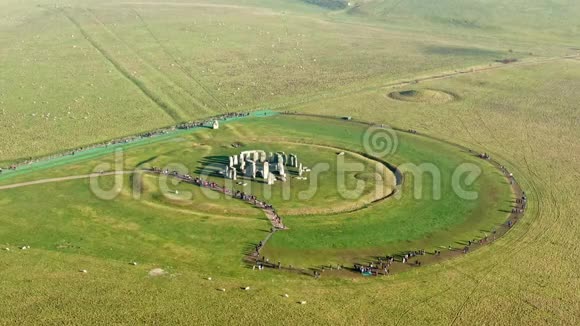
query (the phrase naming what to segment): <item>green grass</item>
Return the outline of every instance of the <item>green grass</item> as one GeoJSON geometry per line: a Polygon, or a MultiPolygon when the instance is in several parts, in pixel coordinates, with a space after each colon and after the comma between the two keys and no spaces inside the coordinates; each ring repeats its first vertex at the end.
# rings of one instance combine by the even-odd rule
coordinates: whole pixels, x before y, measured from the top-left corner
{"type": "MultiPolygon", "coordinates": [[[[79,255],[128,264],[135,261],[152,266],[157,265],[167,268],[194,269],[200,268],[208,270],[208,266],[224,268],[224,275],[243,267],[239,256],[244,252],[247,243],[262,236],[265,218],[259,211],[247,213],[241,216],[233,214],[193,214],[177,210],[154,209],[155,207],[131,199],[130,192],[114,202],[97,199],[91,192],[87,181],[58,183],[24,189],[10,190],[3,194],[3,203],[7,206],[3,210],[3,216],[11,216],[1,235],[3,244],[13,250],[7,254],[19,255],[17,246],[26,244],[36,249],[66,255],[79,255]],[[23,210],[17,203],[27,202],[46,192],[55,194],[52,198],[33,205],[33,208],[23,210]],[[65,206],[59,205],[66,198],[70,204],[65,206]],[[215,259],[215,252],[219,252],[219,259],[215,259]],[[18,233],[11,232],[15,229],[20,229],[18,233]]],[[[72,270],[89,269],[89,267],[69,266],[72,270]]]]}
{"type": "MultiPolygon", "coordinates": [[[[129,79],[89,43],[62,13],[51,13],[55,2],[5,0],[0,5],[0,163],[42,155],[175,123],[173,118],[138,87],[143,84],[152,95],[183,116],[195,118],[209,114],[197,102],[216,101],[202,89],[206,87],[227,107],[209,105],[214,112],[259,107],[288,105],[283,109],[356,118],[410,128],[490,153],[512,170],[531,198],[527,215],[499,241],[462,257],[385,278],[320,279],[272,271],[256,272],[242,268],[239,256],[269,226],[262,216],[239,207],[220,214],[207,207],[197,214],[144,205],[125,196],[113,203],[95,200],[83,180],[4,191],[0,194],[0,244],[10,244],[12,251],[0,251],[0,324],[255,324],[392,324],[441,325],[464,324],[578,324],[578,213],[580,136],[578,103],[579,60],[564,60],[528,66],[509,65],[502,69],[421,83],[417,86],[456,93],[460,100],[436,106],[389,100],[386,94],[399,89],[380,87],[398,79],[413,79],[508,57],[532,60],[578,52],[578,5],[570,1],[402,1],[352,1],[362,5],[355,10],[334,12],[299,1],[220,0],[229,7],[178,5],[122,5],[117,2],[69,1],[66,11],[125,72],[139,72],[129,79]],[[157,266],[169,270],[171,276],[150,279],[146,273],[157,266]],[[271,50],[280,35],[283,51],[271,50]],[[31,250],[18,250],[12,246],[30,244],[31,250]],[[56,122],[40,118],[49,111],[56,122]],[[243,218],[235,218],[237,210],[244,210],[243,218]],[[155,39],[140,22],[146,22],[155,39]],[[136,259],[138,267],[127,264],[136,259]]],[[[2,184],[40,178],[90,172],[92,163],[111,160],[91,157],[63,168],[35,170],[3,180],[2,184]]],[[[306,228],[300,237],[306,244],[275,238],[270,244],[298,248],[309,245],[309,235],[320,236],[306,228]]],[[[318,248],[331,248],[337,230],[328,228],[318,248]]],[[[351,229],[362,249],[361,223],[351,229]]],[[[288,222],[307,226],[302,217],[290,217],[288,222]]],[[[148,153],[133,147],[134,155],[146,157],[148,153]]],[[[368,222],[374,234],[378,221],[368,222]]],[[[338,236],[337,246],[346,243],[338,236]]],[[[166,207],[170,203],[151,201],[166,207]]],[[[421,231],[405,230],[407,235],[421,231]]]]}
{"type": "MultiPolygon", "coordinates": [[[[300,216],[287,218],[287,224],[292,230],[275,235],[265,252],[266,256],[285,261],[297,265],[302,261],[323,264],[330,259],[332,263],[347,263],[354,258],[366,258],[371,256],[392,254],[405,251],[439,247],[457,246],[457,242],[465,241],[482,236],[483,232],[488,232],[502,223],[510,206],[505,200],[510,198],[510,191],[500,173],[490,166],[482,165],[478,159],[449,146],[419,137],[398,133],[399,146],[396,154],[388,157],[389,162],[401,166],[408,164],[420,165],[426,163],[434,164],[441,172],[442,187],[440,200],[434,198],[431,190],[435,181],[429,174],[423,175],[420,196],[416,200],[413,193],[416,189],[412,173],[405,173],[406,181],[403,187],[401,198],[391,200],[358,212],[336,216],[300,216]],[[451,185],[451,175],[458,165],[467,162],[476,164],[484,169],[483,177],[469,190],[478,191],[481,197],[476,201],[463,200],[454,194],[451,185]],[[364,252],[365,256],[361,256],[357,250],[364,252]]],[[[341,140],[349,139],[343,136],[341,140]]]]}
{"type": "MultiPolygon", "coordinates": [[[[500,173],[484,162],[451,146],[419,136],[398,133],[398,148],[394,156],[383,158],[401,167],[407,164],[433,164],[441,173],[441,199],[430,192],[436,180],[427,173],[419,183],[423,190],[416,199],[414,177],[407,173],[400,198],[393,198],[369,205],[372,201],[388,196],[395,186],[394,175],[381,164],[381,170],[385,178],[380,185],[382,193],[375,193],[377,182],[374,177],[362,179],[361,175],[375,175],[376,162],[356,154],[365,150],[362,142],[365,125],[339,120],[284,116],[274,116],[269,118],[248,118],[241,122],[230,122],[217,131],[206,129],[183,132],[154,141],[125,145],[123,165],[117,168],[128,171],[152,167],[184,166],[183,173],[208,175],[207,179],[252,194],[273,204],[283,217],[290,230],[275,234],[263,253],[273,259],[301,267],[333,263],[351,264],[370,255],[393,254],[402,251],[451,245],[458,246],[455,242],[476,238],[503,223],[509,208],[510,191],[500,173]],[[322,163],[329,169],[314,177],[316,184],[291,177],[289,183],[267,186],[257,181],[243,180],[249,185],[243,186],[213,175],[224,167],[221,159],[248,149],[260,149],[269,152],[284,151],[297,154],[301,162],[314,169],[322,163]],[[457,166],[467,161],[483,168],[484,175],[468,189],[482,194],[478,200],[463,200],[451,189],[451,175],[457,166]],[[343,158],[347,164],[363,164],[362,172],[346,172],[345,189],[354,189],[359,181],[364,181],[363,193],[353,199],[347,199],[339,190],[337,181],[338,169],[337,157],[343,158]],[[239,140],[244,140],[243,147],[235,148],[230,145],[239,140]],[[345,156],[337,156],[338,151],[346,151],[345,156]],[[301,197],[306,192],[310,194],[308,200],[301,197]]],[[[120,244],[112,249],[121,256],[104,255],[103,259],[120,260],[145,249],[150,255],[139,260],[151,260],[162,253],[148,248],[185,232],[190,235],[181,242],[172,243],[171,252],[165,254],[167,265],[175,258],[178,263],[185,256],[194,256],[199,239],[208,247],[215,246],[216,253],[224,263],[238,266],[244,253],[240,248],[263,239],[255,231],[250,241],[245,230],[228,233],[228,244],[236,242],[238,256],[221,255],[221,238],[209,239],[206,235],[217,230],[201,227],[197,224],[212,220],[218,225],[246,221],[262,221],[259,231],[264,232],[270,229],[262,213],[246,204],[220,196],[213,199],[200,189],[186,184],[166,184],[156,176],[125,176],[124,191],[109,206],[105,200],[88,199],[87,181],[73,181],[9,190],[3,195],[10,210],[4,211],[11,223],[4,229],[6,244],[16,248],[24,223],[29,228],[41,228],[31,245],[51,250],[58,238],[68,242],[74,233],[85,234],[91,228],[91,240],[81,252],[94,256],[103,250],[102,244],[126,231],[135,235],[122,237],[132,244],[120,244]],[[43,215],[24,208],[41,191],[55,194],[54,200],[35,206],[35,210],[49,212],[43,215]],[[54,215],[57,219],[45,230],[40,222],[54,215]],[[54,206],[61,196],[68,198],[66,206],[54,206]],[[187,217],[177,221],[162,219],[163,215],[187,217]],[[38,216],[41,220],[27,219],[16,212],[38,216]],[[142,187],[134,188],[133,179],[141,180],[142,187]],[[190,227],[183,228],[187,220],[196,220],[190,227]],[[179,193],[168,197],[176,189],[179,193]],[[151,217],[144,212],[155,212],[151,217]],[[120,209],[126,202],[129,207],[120,209]]],[[[83,175],[98,170],[101,163],[114,163],[114,157],[104,151],[101,158],[76,158],[75,164],[51,167],[5,180],[14,183],[48,176],[83,175]]],[[[108,176],[102,188],[111,189],[113,178],[108,176]]]]}

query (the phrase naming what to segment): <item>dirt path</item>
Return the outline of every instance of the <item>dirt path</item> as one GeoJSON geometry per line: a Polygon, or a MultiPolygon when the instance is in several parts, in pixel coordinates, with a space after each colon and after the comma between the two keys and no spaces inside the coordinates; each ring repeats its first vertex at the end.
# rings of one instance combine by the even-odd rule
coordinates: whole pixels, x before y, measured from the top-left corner
{"type": "Polygon", "coordinates": [[[242,196],[238,197],[232,190],[218,185],[214,183],[210,183],[201,179],[187,175],[181,175],[176,173],[170,173],[157,169],[153,169],[149,170],[146,170],[146,172],[157,175],[165,175],[195,186],[206,188],[243,201],[263,211],[272,227],[261,241],[255,245],[254,249],[247,253],[245,257],[245,261],[254,264],[259,261],[261,251],[270,238],[278,231],[287,230],[287,228],[284,224],[281,216],[278,215],[273,207],[254,198],[242,196]]]}
{"type": "Polygon", "coordinates": [[[69,176],[57,178],[43,179],[32,181],[1,186],[0,187],[0,191],[5,190],[23,187],[35,185],[51,183],[67,181],[72,180],[85,179],[93,177],[106,176],[131,174],[135,171],[112,171],[114,172],[94,173],[90,174],[73,176],[69,176]]]}
{"type": "MultiPolygon", "coordinates": [[[[498,170],[504,177],[507,183],[509,183],[514,197],[512,205],[513,208],[511,212],[506,212],[506,221],[496,228],[485,233],[485,236],[466,243],[456,242],[461,245],[459,247],[447,248],[440,247],[439,253],[433,252],[429,252],[417,253],[417,251],[409,250],[410,257],[406,258],[406,262],[402,262],[403,253],[394,254],[390,263],[386,264],[386,257],[381,258],[384,260],[373,261],[374,266],[371,274],[376,276],[385,275],[407,271],[411,269],[426,265],[439,263],[445,260],[458,257],[488,245],[492,243],[509,232],[513,226],[517,224],[525,214],[527,205],[527,196],[517,179],[498,161],[492,158],[489,158],[484,160],[498,170]],[[381,268],[376,267],[385,264],[389,272],[383,273],[381,268]],[[411,258],[414,262],[421,260],[419,264],[412,263],[411,258]],[[522,201],[524,197],[526,200],[522,201]]],[[[325,274],[338,277],[346,276],[351,277],[353,272],[360,274],[355,265],[355,268],[342,267],[341,269],[334,269],[330,266],[321,266],[319,271],[326,271],[325,274]]],[[[467,147],[435,136],[419,133],[418,132],[417,136],[435,140],[448,144],[477,157],[479,153],[467,147]]],[[[322,115],[300,113],[287,115],[307,116],[344,121],[341,117],[337,117],[322,115]]],[[[293,272],[298,272],[310,275],[310,270],[294,268],[281,268],[293,272]]],[[[359,120],[351,120],[348,122],[372,126],[376,125],[375,123],[359,120]]],[[[407,129],[394,127],[393,129],[399,132],[407,132],[407,129]]],[[[266,264],[265,266],[276,268],[273,264],[266,264]]]]}

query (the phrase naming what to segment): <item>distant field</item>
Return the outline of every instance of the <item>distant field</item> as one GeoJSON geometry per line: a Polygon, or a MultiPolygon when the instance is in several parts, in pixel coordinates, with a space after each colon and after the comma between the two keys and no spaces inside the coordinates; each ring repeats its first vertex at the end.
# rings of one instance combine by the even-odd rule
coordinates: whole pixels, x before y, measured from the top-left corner
{"type": "Polygon", "coordinates": [[[56,152],[177,123],[232,111],[250,110],[261,107],[286,107],[322,92],[330,94],[385,84],[396,80],[478,65],[487,65],[504,58],[534,59],[570,53],[566,45],[539,42],[521,31],[504,43],[487,37],[494,29],[474,33],[471,39],[447,33],[454,25],[442,25],[428,33],[406,29],[400,20],[384,22],[376,16],[376,26],[352,13],[337,14],[301,1],[250,1],[243,3],[210,4],[203,2],[134,2],[80,1],[73,4],[40,3],[36,6],[8,2],[1,5],[4,13],[0,18],[0,25],[6,33],[1,42],[0,59],[3,77],[0,81],[0,139],[0,163],[56,152]]]}

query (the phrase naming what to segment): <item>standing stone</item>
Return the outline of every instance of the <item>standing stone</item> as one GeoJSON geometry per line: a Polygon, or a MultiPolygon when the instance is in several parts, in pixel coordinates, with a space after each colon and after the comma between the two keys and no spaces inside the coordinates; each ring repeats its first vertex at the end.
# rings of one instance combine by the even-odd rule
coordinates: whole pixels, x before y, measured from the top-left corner
{"type": "Polygon", "coordinates": [[[251,177],[252,175],[252,169],[251,164],[248,163],[250,162],[246,162],[245,164],[244,175],[247,177],[251,177]]]}
{"type": "Polygon", "coordinates": [[[267,183],[268,185],[272,185],[274,184],[276,179],[273,173],[269,173],[267,179],[267,183]]]}
{"type": "Polygon", "coordinates": [[[212,124],[212,129],[217,130],[215,129],[219,129],[219,124],[218,120],[214,120],[212,124]]]}
{"type": "Polygon", "coordinates": [[[286,164],[287,158],[285,152],[276,152],[277,160],[275,163],[277,163],[282,162],[285,166],[286,164]]]}
{"type": "Polygon", "coordinates": [[[229,162],[228,167],[230,167],[230,168],[234,166],[234,159],[231,155],[229,158],[229,162]]]}
{"type": "Polygon", "coordinates": [[[247,161],[246,162],[247,166],[246,167],[245,173],[247,177],[252,177],[250,178],[255,179],[256,177],[256,162],[254,161],[249,160],[247,161]]]}
{"type": "Polygon", "coordinates": [[[238,165],[238,157],[239,156],[235,155],[233,157],[233,165],[236,166],[238,165]]]}
{"type": "Polygon", "coordinates": [[[230,167],[228,166],[225,167],[224,176],[225,178],[229,178],[230,171],[230,167]]]}
{"type": "Polygon", "coordinates": [[[262,173],[263,178],[266,179],[267,179],[270,174],[269,167],[269,163],[267,162],[263,162],[262,173]]]}
{"type": "Polygon", "coordinates": [[[245,169],[246,163],[245,156],[244,154],[240,154],[240,168],[243,172],[245,169]]]}
{"type": "Polygon", "coordinates": [[[299,163],[297,155],[294,155],[294,167],[298,167],[299,163]]]}
{"type": "Polygon", "coordinates": [[[278,168],[278,174],[283,177],[286,175],[284,165],[282,162],[280,162],[277,164],[278,168]]]}

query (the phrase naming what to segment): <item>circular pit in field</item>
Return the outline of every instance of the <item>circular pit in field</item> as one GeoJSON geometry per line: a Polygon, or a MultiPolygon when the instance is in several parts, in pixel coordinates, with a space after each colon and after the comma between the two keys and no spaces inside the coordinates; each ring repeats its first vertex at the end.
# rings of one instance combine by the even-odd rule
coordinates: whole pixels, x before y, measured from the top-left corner
{"type": "Polygon", "coordinates": [[[407,102],[429,104],[443,104],[448,103],[454,101],[458,98],[456,95],[446,91],[431,89],[408,89],[406,90],[396,91],[388,94],[388,97],[394,100],[407,102]]]}

